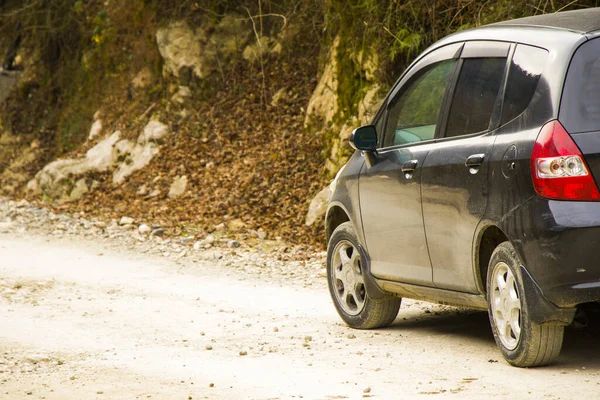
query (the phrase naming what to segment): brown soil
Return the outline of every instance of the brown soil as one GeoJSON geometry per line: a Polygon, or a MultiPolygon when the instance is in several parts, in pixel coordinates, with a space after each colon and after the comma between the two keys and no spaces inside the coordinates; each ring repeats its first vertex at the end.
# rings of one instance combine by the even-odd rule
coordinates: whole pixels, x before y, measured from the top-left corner
{"type": "MultiPolygon", "coordinates": [[[[147,223],[157,223],[176,234],[212,232],[215,225],[235,219],[242,219],[248,231],[264,229],[271,238],[280,236],[293,242],[311,244],[322,243],[322,226],[306,227],[304,221],[310,199],[328,183],[323,172],[323,139],[317,134],[307,134],[304,125],[304,109],[316,84],[319,46],[317,42],[299,38],[290,48],[295,54],[283,54],[277,59],[267,60],[264,65],[264,84],[260,66],[240,62],[225,76],[214,78],[193,88],[192,115],[186,122],[178,123],[178,110],[164,100],[154,111],[166,116],[160,120],[169,123],[172,133],[158,156],[145,169],[134,174],[120,187],[113,186],[110,173],[93,176],[101,185],[77,203],[64,205],[59,208],[110,218],[119,218],[126,215],[147,223]],[[187,192],[181,198],[169,199],[167,195],[174,176],[188,176],[187,192]],[[152,198],[136,195],[139,187],[145,184],[149,192],[159,188],[161,195],[152,198]],[[284,87],[285,93],[276,106],[271,106],[272,95],[284,87]]],[[[129,131],[125,128],[125,136],[136,136],[140,131],[129,131]]],[[[142,107],[132,108],[137,114],[142,107]]],[[[106,113],[117,114],[113,109],[106,113]]]]}

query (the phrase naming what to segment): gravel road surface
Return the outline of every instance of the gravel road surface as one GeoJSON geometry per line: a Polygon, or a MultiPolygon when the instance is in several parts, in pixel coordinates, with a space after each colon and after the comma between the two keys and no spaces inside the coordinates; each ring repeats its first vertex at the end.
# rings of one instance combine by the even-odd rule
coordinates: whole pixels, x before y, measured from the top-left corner
{"type": "Polygon", "coordinates": [[[353,399],[368,398],[471,399],[506,398],[555,399],[594,398],[600,389],[600,334],[594,329],[567,329],[563,354],[554,366],[536,369],[519,369],[508,366],[497,351],[485,313],[405,300],[395,323],[390,328],[373,331],[355,331],[342,324],[331,304],[319,260],[307,264],[275,261],[267,267],[269,254],[223,248],[201,250],[188,257],[169,257],[133,246],[120,238],[93,239],[84,235],[52,234],[26,224],[19,211],[3,229],[0,214],[0,262],[0,399],[353,399]],[[294,269],[305,268],[309,271],[295,273],[294,269]],[[263,266],[245,268],[245,264],[263,266]]]}

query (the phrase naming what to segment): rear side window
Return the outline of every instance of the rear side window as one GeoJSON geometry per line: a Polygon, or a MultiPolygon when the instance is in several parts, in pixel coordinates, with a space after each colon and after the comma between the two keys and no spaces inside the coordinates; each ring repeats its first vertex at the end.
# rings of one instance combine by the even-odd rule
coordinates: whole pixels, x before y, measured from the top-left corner
{"type": "Polygon", "coordinates": [[[453,98],[446,131],[446,137],[451,137],[480,132],[487,130],[501,84],[503,80],[506,58],[493,57],[495,58],[469,58],[464,60],[453,98]]]}
{"type": "Polygon", "coordinates": [[[546,63],[548,55],[547,51],[543,49],[526,45],[518,44],[515,51],[509,70],[502,111],[502,125],[519,116],[527,107],[531,101],[538,85],[542,72],[543,68],[546,63]]]}
{"type": "Polygon", "coordinates": [[[580,46],[573,57],[567,73],[559,114],[560,121],[569,133],[576,133],[600,130],[600,40],[594,38],[580,46]]]}

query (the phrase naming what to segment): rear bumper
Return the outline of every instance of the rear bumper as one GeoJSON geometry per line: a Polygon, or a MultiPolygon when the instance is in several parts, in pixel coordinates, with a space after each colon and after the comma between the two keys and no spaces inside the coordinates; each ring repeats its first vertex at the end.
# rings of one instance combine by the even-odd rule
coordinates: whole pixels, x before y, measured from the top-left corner
{"type": "Polygon", "coordinates": [[[553,201],[540,198],[536,196],[528,201],[515,213],[514,220],[510,222],[511,240],[521,255],[527,271],[538,286],[546,299],[560,308],[569,308],[586,302],[600,302],[600,202],[583,202],[553,201]]]}
{"type": "Polygon", "coordinates": [[[560,307],[572,307],[579,304],[595,302],[600,302],[600,282],[586,282],[588,283],[571,284],[553,288],[548,290],[544,293],[545,297],[554,304],[560,305],[560,307]]]}

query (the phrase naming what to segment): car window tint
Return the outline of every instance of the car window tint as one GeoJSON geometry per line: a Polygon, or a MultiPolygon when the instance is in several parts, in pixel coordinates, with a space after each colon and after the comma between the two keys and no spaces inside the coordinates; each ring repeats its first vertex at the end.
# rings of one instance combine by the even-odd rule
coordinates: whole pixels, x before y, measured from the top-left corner
{"type": "Polygon", "coordinates": [[[600,40],[592,39],[580,46],[573,57],[568,70],[560,106],[559,119],[569,133],[576,133],[596,131],[600,130],[600,40]]]}
{"type": "Polygon", "coordinates": [[[378,144],[381,144],[383,132],[383,127],[384,117],[385,113],[380,113],[380,115],[379,115],[374,123],[375,128],[376,128],[378,139],[378,144]]]}
{"type": "Polygon", "coordinates": [[[532,99],[538,84],[544,66],[547,60],[548,53],[546,50],[530,46],[518,44],[516,48],[509,70],[502,111],[502,124],[510,121],[520,115],[527,107],[532,99]]]}
{"type": "Polygon", "coordinates": [[[456,60],[450,59],[433,64],[420,71],[405,90],[400,91],[400,95],[393,103],[388,112],[388,119],[384,146],[392,146],[432,139],[434,135],[442,100],[456,60]]]}
{"type": "Polygon", "coordinates": [[[507,58],[469,58],[464,60],[453,98],[450,110],[445,137],[451,137],[484,131],[488,129],[490,120],[502,81],[507,58]]]}

